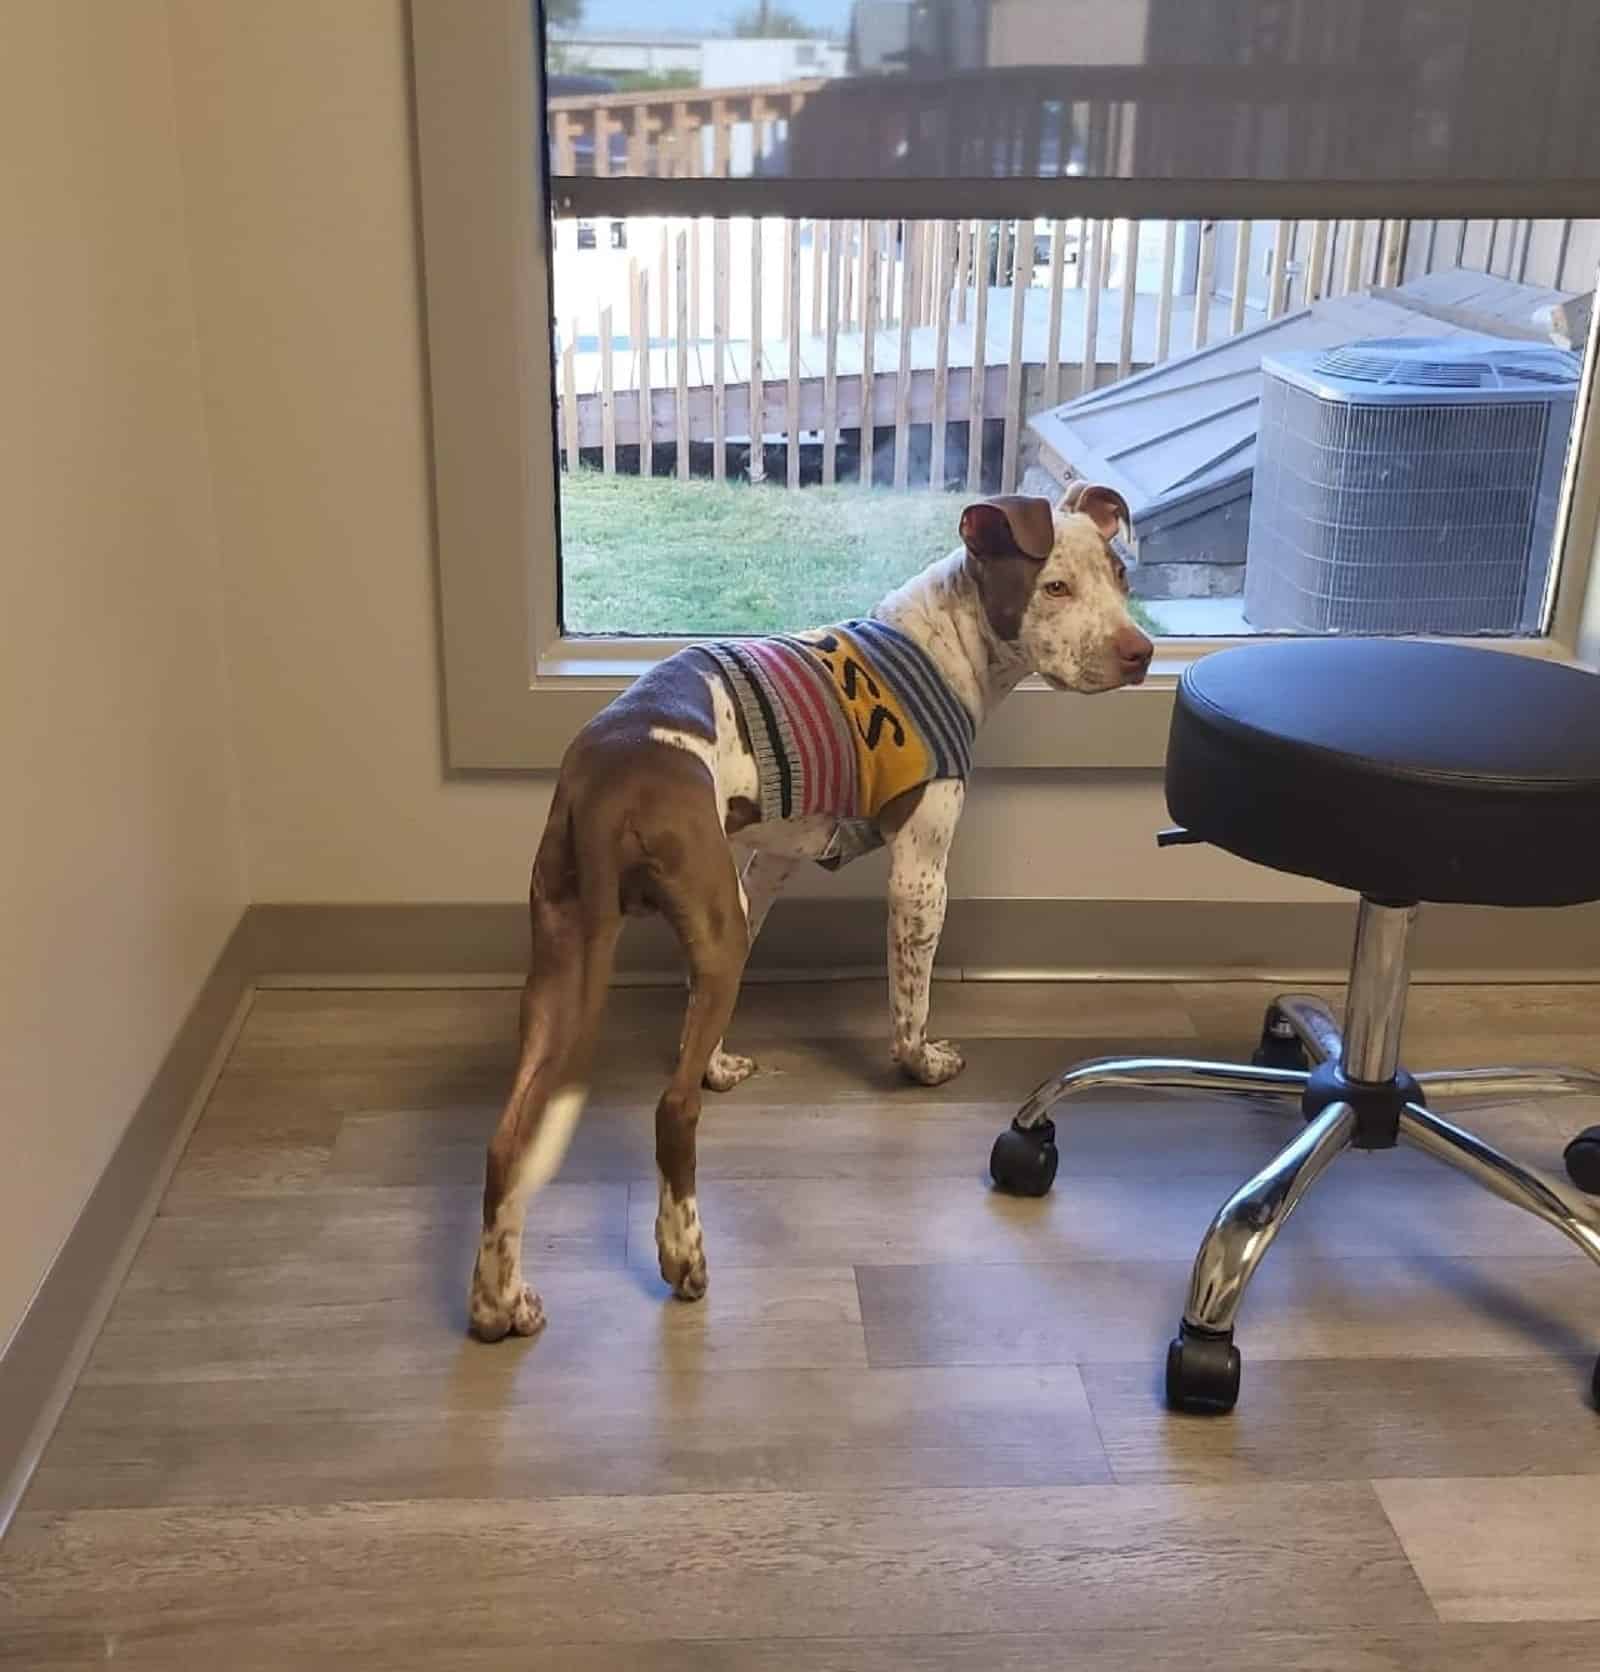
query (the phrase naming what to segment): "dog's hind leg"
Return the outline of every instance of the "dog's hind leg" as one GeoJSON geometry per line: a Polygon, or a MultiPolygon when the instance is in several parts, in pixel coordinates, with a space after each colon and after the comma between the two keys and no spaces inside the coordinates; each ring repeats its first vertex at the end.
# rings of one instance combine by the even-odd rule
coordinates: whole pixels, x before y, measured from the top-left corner
{"type": "Polygon", "coordinates": [[[696,1135],[702,1100],[702,1085],[714,1052],[733,1013],[748,948],[746,924],[732,858],[724,846],[721,855],[699,857],[693,886],[681,887],[675,878],[668,885],[665,909],[681,943],[690,971],[690,992],[676,1070],[656,1109],[656,1137],[659,1190],[655,1231],[661,1275],[681,1299],[698,1300],[707,1288],[707,1269],[696,1192],[696,1135]]]}
{"type": "Polygon", "coordinates": [[[537,901],[534,908],[534,956],[522,1003],[522,1042],[515,1080],[487,1153],[481,1239],[470,1290],[470,1321],[474,1334],[491,1342],[511,1333],[528,1336],[543,1328],[544,1312],[538,1295],[522,1280],[521,1249],[527,1200],[558,1168],[582,1109],[584,1087],[561,1084],[565,1056],[577,1030],[583,966],[583,935],[575,899],[560,907],[537,901]]]}
{"type": "MultiPolygon", "coordinates": [[[[485,1340],[538,1333],[546,1318],[538,1295],[522,1280],[521,1251],[527,1202],[559,1169],[584,1106],[589,1059],[621,926],[608,874],[600,888],[600,909],[588,908],[562,878],[550,879],[557,866],[536,867],[532,901],[532,955],[521,1007],[521,1049],[515,1081],[487,1154],[481,1238],[470,1290],[469,1311],[472,1331],[485,1340]]],[[[554,849],[559,859],[565,825],[557,833],[554,849]]]]}
{"type": "MultiPolygon", "coordinates": [[[[774,901],[800,862],[783,854],[758,850],[752,853],[741,878],[745,901],[748,947],[753,947],[774,901]]],[[[704,1084],[708,1089],[719,1092],[729,1091],[755,1072],[756,1064],[752,1058],[727,1053],[720,1038],[713,1050],[704,1075],[704,1084]]]]}

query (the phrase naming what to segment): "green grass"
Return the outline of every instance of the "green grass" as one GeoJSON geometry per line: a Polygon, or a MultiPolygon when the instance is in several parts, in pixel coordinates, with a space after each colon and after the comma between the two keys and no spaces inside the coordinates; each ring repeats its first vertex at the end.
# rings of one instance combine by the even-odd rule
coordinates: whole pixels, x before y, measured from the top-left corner
{"type": "MultiPolygon", "coordinates": [[[[562,480],[563,603],[566,631],[579,634],[706,635],[796,630],[866,614],[886,593],[960,543],[956,529],[963,497],[925,491],[902,494],[854,486],[785,488],[580,472],[562,480]]],[[[1135,613],[1148,630],[1156,630],[1136,604],[1135,613]]]]}

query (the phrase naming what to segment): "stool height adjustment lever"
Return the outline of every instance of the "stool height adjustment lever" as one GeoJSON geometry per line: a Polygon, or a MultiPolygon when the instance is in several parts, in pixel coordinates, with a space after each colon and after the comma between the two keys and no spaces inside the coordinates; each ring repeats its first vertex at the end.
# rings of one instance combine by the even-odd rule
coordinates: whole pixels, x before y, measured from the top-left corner
{"type": "Polygon", "coordinates": [[[1183,827],[1176,826],[1158,831],[1156,838],[1157,846],[1163,848],[1181,845],[1204,845],[1205,839],[1183,827]]]}

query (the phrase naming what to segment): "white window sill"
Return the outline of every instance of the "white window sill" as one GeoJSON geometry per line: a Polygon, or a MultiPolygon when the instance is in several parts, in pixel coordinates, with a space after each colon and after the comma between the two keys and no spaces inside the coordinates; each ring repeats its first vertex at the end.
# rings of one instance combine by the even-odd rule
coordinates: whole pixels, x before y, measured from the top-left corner
{"type": "MultiPolygon", "coordinates": [[[[1093,699],[1056,692],[1037,680],[1025,681],[978,735],[977,766],[992,770],[1158,770],[1163,766],[1175,690],[1183,670],[1196,659],[1229,646],[1265,640],[1161,640],[1150,678],[1142,686],[1093,699]]],[[[513,758],[474,761],[503,769],[556,767],[573,733],[640,673],[693,640],[568,639],[556,642],[542,658],[528,692],[527,724],[521,729],[513,758]]],[[[1487,639],[1464,641],[1510,653],[1571,662],[1572,655],[1552,639],[1487,639]]]]}

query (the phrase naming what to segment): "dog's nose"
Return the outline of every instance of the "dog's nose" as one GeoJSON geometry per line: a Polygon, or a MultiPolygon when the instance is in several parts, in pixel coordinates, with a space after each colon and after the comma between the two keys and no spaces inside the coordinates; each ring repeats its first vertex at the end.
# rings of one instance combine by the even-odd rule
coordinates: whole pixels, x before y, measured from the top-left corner
{"type": "Polygon", "coordinates": [[[1134,680],[1141,679],[1147,671],[1153,658],[1154,648],[1152,641],[1137,626],[1120,629],[1114,640],[1114,650],[1125,679],[1134,680]]]}

